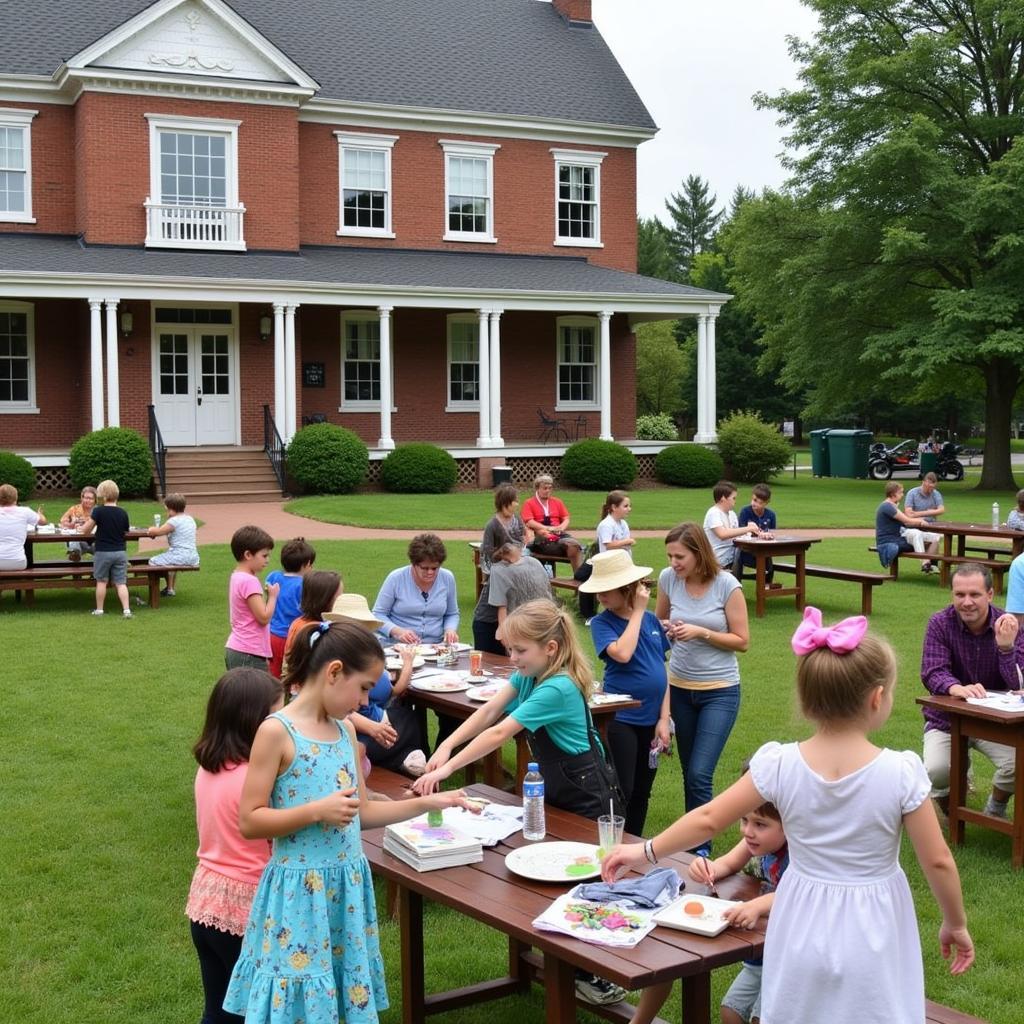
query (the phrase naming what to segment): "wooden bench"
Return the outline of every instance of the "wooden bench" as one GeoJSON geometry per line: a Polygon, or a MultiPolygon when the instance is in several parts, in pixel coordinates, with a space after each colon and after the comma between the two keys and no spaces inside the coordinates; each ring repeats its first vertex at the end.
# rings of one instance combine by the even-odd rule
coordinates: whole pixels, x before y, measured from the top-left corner
{"type": "MultiPolygon", "coordinates": [[[[24,592],[26,604],[31,607],[34,603],[34,591],[45,589],[91,589],[95,587],[92,564],[87,562],[69,563],[53,566],[35,566],[29,569],[0,571],[0,595],[4,591],[14,591],[19,595],[24,592]]],[[[200,566],[152,566],[147,563],[142,564],[134,563],[129,565],[126,583],[129,587],[148,587],[148,604],[155,609],[159,607],[161,583],[166,578],[169,571],[178,572],[198,571],[200,566]]]]}
{"type": "Polygon", "coordinates": [[[987,1024],[984,1020],[961,1012],[930,1000],[926,1000],[925,1008],[926,1012],[925,1024],[987,1024]]]}
{"type": "MultiPolygon", "coordinates": [[[[910,551],[901,553],[890,563],[889,573],[892,578],[898,579],[899,571],[899,560],[904,559],[913,559],[949,565],[957,565],[967,563],[976,563],[991,571],[993,578],[993,589],[996,594],[1001,594],[1003,590],[1003,576],[1009,570],[1011,562],[1005,560],[989,559],[962,555],[945,555],[941,553],[930,555],[925,552],[910,551]]],[[[877,547],[871,545],[868,550],[877,554],[877,547]]]]}
{"type": "MultiPolygon", "coordinates": [[[[553,575],[549,578],[552,588],[561,588],[574,591],[578,588],[579,582],[571,577],[557,577],[557,564],[562,563],[572,566],[569,558],[565,556],[537,554],[531,551],[529,556],[542,563],[547,563],[551,565],[553,575]]],[[[475,598],[478,602],[483,588],[483,580],[484,576],[481,565],[481,558],[480,554],[481,542],[468,542],[473,554],[475,586],[475,598]]]]}
{"type": "MultiPolygon", "coordinates": [[[[872,594],[873,588],[893,579],[893,575],[874,572],[813,565],[805,565],[804,570],[806,576],[857,583],[861,584],[861,610],[863,615],[870,615],[872,608],[872,594]]],[[[773,567],[776,572],[796,573],[796,564],[773,561],[773,567]]]]}

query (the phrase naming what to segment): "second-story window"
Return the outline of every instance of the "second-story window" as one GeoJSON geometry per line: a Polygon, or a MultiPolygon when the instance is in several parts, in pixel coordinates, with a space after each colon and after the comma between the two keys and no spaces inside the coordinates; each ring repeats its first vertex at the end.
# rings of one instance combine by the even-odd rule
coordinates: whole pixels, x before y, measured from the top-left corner
{"type": "Polygon", "coordinates": [[[394,136],[339,131],[334,133],[339,143],[340,225],[337,235],[345,236],[395,237],[392,229],[391,206],[391,151],[398,137],[394,136]]]}
{"type": "Polygon", "coordinates": [[[551,149],[555,162],[555,210],[556,230],[555,245],[596,247],[601,245],[600,222],[600,181],[601,165],[606,153],[551,149]]]}
{"type": "Polygon", "coordinates": [[[493,156],[499,145],[441,139],[440,143],[445,154],[445,207],[446,215],[444,240],[494,243],[494,199],[493,156]]]}
{"type": "Polygon", "coordinates": [[[0,222],[35,223],[32,211],[31,131],[31,123],[38,111],[0,107],[0,222]]]}

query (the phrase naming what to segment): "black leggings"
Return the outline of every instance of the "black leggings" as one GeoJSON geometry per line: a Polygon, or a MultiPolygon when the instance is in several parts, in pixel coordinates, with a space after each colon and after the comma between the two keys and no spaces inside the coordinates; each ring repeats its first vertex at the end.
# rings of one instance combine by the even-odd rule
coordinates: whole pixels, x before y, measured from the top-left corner
{"type": "Polygon", "coordinates": [[[474,618],[472,622],[472,627],[475,649],[501,656],[506,656],[507,652],[504,646],[496,638],[496,633],[498,626],[498,621],[489,622],[474,618]]]}
{"type": "Polygon", "coordinates": [[[613,719],[608,728],[608,743],[626,801],[625,820],[625,831],[635,836],[642,836],[651,792],[657,769],[649,769],[651,743],[655,735],[655,725],[634,725],[613,719]]]}
{"type": "Polygon", "coordinates": [[[243,1017],[224,1011],[223,1004],[232,971],[241,951],[242,937],[191,921],[190,925],[192,939],[198,955],[203,986],[205,1004],[201,1024],[242,1024],[243,1017]]]}

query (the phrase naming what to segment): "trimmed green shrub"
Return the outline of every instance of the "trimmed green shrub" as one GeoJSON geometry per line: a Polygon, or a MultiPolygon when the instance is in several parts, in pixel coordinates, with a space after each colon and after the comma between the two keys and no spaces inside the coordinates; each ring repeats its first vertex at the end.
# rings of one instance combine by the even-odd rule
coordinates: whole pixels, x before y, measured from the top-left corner
{"type": "Polygon", "coordinates": [[[611,441],[590,438],[575,443],[568,447],[562,459],[560,475],[571,486],[586,490],[606,491],[628,487],[636,476],[636,461],[634,455],[625,447],[611,441]]]}
{"type": "Polygon", "coordinates": [[[25,459],[11,452],[5,451],[0,451],[0,484],[11,484],[17,489],[20,502],[25,502],[30,498],[34,490],[36,481],[36,475],[34,467],[25,459]]]}
{"type": "Polygon", "coordinates": [[[792,459],[792,447],[775,426],[765,422],[754,412],[736,412],[718,425],[718,448],[731,479],[741,482],[755,483],[767,480],[781,471],[792,459]]]}
{"type": "Polygon", "coordinates": [[[439,447],[425,443],[409,443],[397,447],[385,457],[381,467],[381,483],[386,490],[399,493],[446,493],[455,485],[457,478],[457,465],[450,453],[439,447]]]}
{"type": "Polygon", "coordinates": [[[319,423],[305,426],[295,434],[286,451],[286,467],[289,474],[305,492],[317,494],[338,494],[352,492],[366,476],[369,464],[368,449],[365,443],[352,431],[330,423],[319,423]]]}
{"type": "Polygon", "coordinates": [[[697,444],[681,444],[665,448],[656,456],[654,469],[656,478],[661,482],[675,486],[689,488],[703,488],[712,486],[723,477],[724,468],[722,459],[712,450],[697,444]]]}
{"type": "Polygon", "coordinates": [[[678,431],[670,416],[664,413],[644,415],[637,418],[636,425],[636,437],[641,440],[668,440],[673,441],[678,440],[678,431]]]}
{"type": "Polygon", "coordinates": [[[109,427],[83,436],[71,448],[69,460],[69,475],[76,490],[87,485],[96,486],[101,480],[110,479],[117,484],[122,497],[147,494],[152,486],[152,461],[147,441],[135,431],[127,428],[109,427]]]}

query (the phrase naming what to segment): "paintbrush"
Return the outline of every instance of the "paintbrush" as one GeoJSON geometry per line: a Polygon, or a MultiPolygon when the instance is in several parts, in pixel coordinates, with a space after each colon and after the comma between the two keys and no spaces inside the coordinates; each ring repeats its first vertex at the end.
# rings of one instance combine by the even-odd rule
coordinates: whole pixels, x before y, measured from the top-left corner
{"type": "Polygon", "coordinates": [[[710,896],[714,898],[718,898],[718,893],[710,868],[707,858],[702,856],[701,859],[703,864],[710,896]]]}

